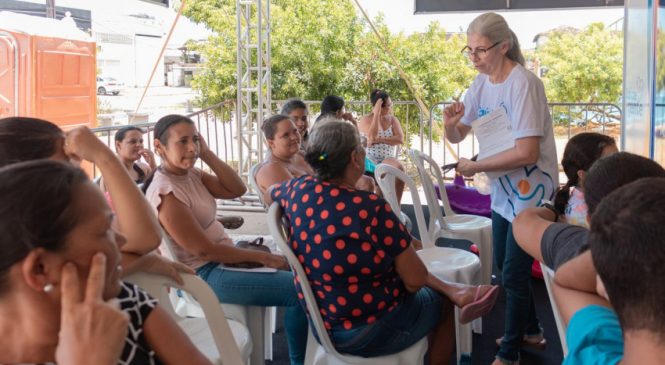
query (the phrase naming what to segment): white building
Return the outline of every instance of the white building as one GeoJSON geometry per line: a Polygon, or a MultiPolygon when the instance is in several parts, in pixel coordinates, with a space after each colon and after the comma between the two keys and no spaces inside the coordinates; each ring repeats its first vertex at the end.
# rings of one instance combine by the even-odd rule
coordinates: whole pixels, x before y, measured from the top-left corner
{"type": "MultiPolygon", "coordinates": [[[[70,8],[90,11],[91,27],[83,30],[90,31],[97,44],[97,67],[100,76],[117,78],[128,87],[141,87],[146,85],[153,69],[158,64],[150,86],[162,86],[166,84],[164,61],[164,56],[158,56],[177,13],[171,4],[175,0],[55,0],[56,8],[70,8]]],[[[181,16],[169,44],[179,47],[187,40],[205,38],[210,33],[204,27],[196,25],[185,18],[181,16]]],[[[26,8],[34,8],[36,3],[43,6],[45,0],[11,0],[12,3],[24,3],[26,8]]]]}

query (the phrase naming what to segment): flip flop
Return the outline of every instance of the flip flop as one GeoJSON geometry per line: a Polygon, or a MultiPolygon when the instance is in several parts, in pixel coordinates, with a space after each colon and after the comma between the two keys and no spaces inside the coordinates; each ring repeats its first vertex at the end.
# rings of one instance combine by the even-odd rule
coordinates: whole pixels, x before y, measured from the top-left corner
{"type": "Polygon", "coordinates": [[[481,297],[479,298],[481,286],[477,287],[473,302],[470,303],[461,308],[459,314],[459,321],[462,325],[468,323],[477,318],[481,317],[491,311],[498,297],[499,291],[499,287],[495,285],[481,297]]]}

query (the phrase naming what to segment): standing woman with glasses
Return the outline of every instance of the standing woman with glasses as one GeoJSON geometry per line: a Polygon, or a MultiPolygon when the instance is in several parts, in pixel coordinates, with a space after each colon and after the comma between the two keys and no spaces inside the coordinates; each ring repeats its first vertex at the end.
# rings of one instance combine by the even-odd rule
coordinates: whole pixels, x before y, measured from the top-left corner
{"type": "Polygon", "coordinates": [[[494,13],[485,13],[473,20],[467,31],[467,45],[463,50],[479,73],[465,95],[463,103],[457,101],[444,109],[444,121],[446,137],[452,144],[462,141],[471,129],[471,122],[500,108],[504,109],[509,120],[515,142],[514,147],[479,161],[461,158],[457,170],[465,176],[471,176],[480,172],[491,172],[492,221],[495,261],[501,274],[506,293],[506,311],[504,336],[496,341],[500,348],[492,365],[518,364],[520,347],[524,345],[543,349],[545,343],[542,330],[537,319],[530,284],[532,258],[518,246],[513,236],[512,223],[515,216],[523,209],[541,205],[544,201],[551,200],[558,185],[557,159],[551,118],[542,81],[524,67],[524,59],[516,36],[501,16],[494,13]]]}

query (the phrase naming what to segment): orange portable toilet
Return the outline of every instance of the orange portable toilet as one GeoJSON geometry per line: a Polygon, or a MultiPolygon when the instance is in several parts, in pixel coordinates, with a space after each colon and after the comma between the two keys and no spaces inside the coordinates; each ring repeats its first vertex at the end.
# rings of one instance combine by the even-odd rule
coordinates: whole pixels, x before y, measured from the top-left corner
{"type": "Polygon", "coordinates": [[[0,12],[0,117],[19,116],[27,116],[40,118],[51,121],[66,130],[79,125],[85,125],[91,128],[96,127],[96,45],[89,35],[79,29],[71,22],[7,12],[0,12]]]}

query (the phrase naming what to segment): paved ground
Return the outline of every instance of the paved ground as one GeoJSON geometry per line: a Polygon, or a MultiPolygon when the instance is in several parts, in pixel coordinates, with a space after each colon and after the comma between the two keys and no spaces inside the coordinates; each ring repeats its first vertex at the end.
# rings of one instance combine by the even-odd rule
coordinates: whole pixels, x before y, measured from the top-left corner
{"type": "MultiPolygon", "coordinates": [[[[149,87],[139,110],[140,113],[148,113],[149,121],[153,122],[158,120],[162,116],[173,113],[185,114],[187,111],[187,102],[195,99],[197,95],[191,88],[181,87],[149,87]]],[[[126,88],[118,95],[98,95],[98,114],[111,114],[113,118],[113,123],[119,125],[128,123],[127,112],[134,112],[139,104],[144,88],[126,88]]]]}

